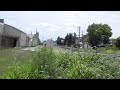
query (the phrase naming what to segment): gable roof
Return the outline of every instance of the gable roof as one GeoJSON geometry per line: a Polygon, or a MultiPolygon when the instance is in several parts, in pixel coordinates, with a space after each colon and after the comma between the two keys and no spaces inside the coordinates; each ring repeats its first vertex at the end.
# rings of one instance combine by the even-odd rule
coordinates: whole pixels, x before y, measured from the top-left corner
{"type": "Polygon", "coordinates": [[[28,34],[26,35],[30,38],[33,38],[34,36],[35,35],[28,34]]]}

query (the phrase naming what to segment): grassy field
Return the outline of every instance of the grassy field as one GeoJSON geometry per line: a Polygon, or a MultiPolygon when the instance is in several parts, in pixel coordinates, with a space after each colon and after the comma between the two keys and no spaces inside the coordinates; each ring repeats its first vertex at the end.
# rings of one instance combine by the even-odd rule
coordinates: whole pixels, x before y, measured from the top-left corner
{"type": "MultiPolygon", "coordinates": [[[[98,53],[107,54],[120,54],[120,50],[118,48],[114,47],[106,47],[104,48],[97,48],[97,51],[98,53]]],[[[91,53],[89,52],[95,53],[96,51],[95,49],[89,48],[90,49],[86,48],[82,48],[78,51],[84,52],[88,52],[91,53]]]]}
{"type": "Polygon", "coordinates": [[[111,58],[107,58],[103,56],[91,54],[73,53],[69,53],[62,49],[58,48],[51,49],[47,48],[42,48],[38,51],[33,53],[29,51],[13,50],[15,49],[5,50],[1,51],[3,55],[1,55],[2,57],[2,59],[0,59],[2,63],[1,64],[2,70],[6,72],[6,73],[0,76],[0,78],[9,79],[120,79],[120,60],[115,59],[111,58]],[[6,71],[9,65],[10,66],[14,66],[14,64],[13,62],[17,63],[18,65],[17,65],[8,71],[6,71]],[[20,64],[18,64],[18,62],[22,63],[20,64]],[[6,54],[8,55],[6,58],[6,54]],[[8,52],[9,50],[9,54],[8,52]]]}
{"type": "Polygon", "coordinates": [[[21,48],[16,48],[14,49],[8,49],[0,50],[0,75],[3,74],[3,73],[8,71],[9,69],[10,68],[15,65],[22,65],[20,64],[25,65],[28,63],[28,60],[31,60],[32,55],[31,57],[32,53],[31,51],[23,51],[19,49],[21,48]]]}
{"type": "Polygon", "coordinates": [[[120,54],[120,50],[114,47],[110,47],[112,48],[102,48],[99,50],[101,53],[112,54],[120,54]]]}

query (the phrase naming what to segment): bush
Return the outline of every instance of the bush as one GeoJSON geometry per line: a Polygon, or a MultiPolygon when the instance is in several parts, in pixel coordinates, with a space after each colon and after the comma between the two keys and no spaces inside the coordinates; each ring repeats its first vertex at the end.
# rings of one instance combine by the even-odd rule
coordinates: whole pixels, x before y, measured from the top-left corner
{"type": "Polygon", "coordinates": [[[48,75],[46,76],[50,78],[53,77],[55,75],[56,63],[55,65],[56,61],[55,63],[56,56],[54,52],[53,53],[53,49],[45,48],[41,48],[43,49],[39,49],[39,51],[35,53],[33,57],[32,64],[33,69],[37,69],[36,68],[41,72],[38,73],[48,75]]]}

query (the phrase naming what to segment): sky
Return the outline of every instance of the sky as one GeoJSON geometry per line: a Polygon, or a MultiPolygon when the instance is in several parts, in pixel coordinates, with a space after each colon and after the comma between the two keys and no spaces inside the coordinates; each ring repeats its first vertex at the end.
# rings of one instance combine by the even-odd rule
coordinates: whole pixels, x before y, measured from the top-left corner
{"type": "Polygon", "coordinates": [[[83,34],[84,34],[88,33],[86,31],[89,25],[90,25],[93,23],[97,23],[97,24],[101,23],[103,24],[107,24],[111,27],[113,34],[111,38],[118,38],[116,37],[120,36],[119,25],[120,27],[120,11],[0,11],[0,18],[3,19],[4,19],[4,23],[11,25],[23,31],[28,34],[34,34],[36,33],[36,29],[39,33],[39,37],[41,41],[48,40],[46,39],[51,39],[56,40],[58,36],[62,37],[63,38],[65,37],[67,33],[72,33],[76,32],[78,36],[78,26],[82,27],[81,28],[81,33],[83,30],[83,34]]]}

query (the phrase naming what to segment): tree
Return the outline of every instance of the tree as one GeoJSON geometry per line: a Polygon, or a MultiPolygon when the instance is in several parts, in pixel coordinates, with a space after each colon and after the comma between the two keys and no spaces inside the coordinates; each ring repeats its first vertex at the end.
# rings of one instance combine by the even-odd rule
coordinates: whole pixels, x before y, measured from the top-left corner
{"type": "Polygon", "coordinates": [[[106,24],[96,24],[92,23],[94,24],[88,26],[87,30],[88,34],[88,41],[91,46],[97,46],[99,44],[103,44],[101,43],[105,44],[109,43],[109,39],[112,35],[112,34],[111,30],[112,31],[111,27],[106,24]]]}
{"type": "Polygon", "coordinates": [[[75,31],[73,35],[72,34],[72,33],[67,34],[65,37],[64,45],[72,46],[70,45],[75,44],[75,40],[77,35],[76,35],[75,31]]]}
{"type": "Polygon", "coordinates": [[[68,32],[67,35],[65,37],[64,45],[67,45],[68,37],[68,32]]]}
{"type": "Polygon", "coordinates": [[[118,49],[120,49],[120,36],[116,39],[115,44],[118,49]]]}
{"type": "Polygon", "coordinates": [[[70,46],[71,46],[73,38],[72,34],[70,33],[66,35],[64,44],[70,46]]]}
{"type": "Polygon", "coordinates": [[[60,45],[61,43],[60,37],[58,37],[57,40],[57,45],[60,45]]]}
{"type": "Polygon", "coordinates": [[[64,45],[64,39],[59,37],[57,39],[57,45],[64,45]]]}
{"type": "Polygon", "coordinates": [[[69,47],[70,45],[71,47],[72,41],[72,35],[73,34],[69,33],[67,42],[69,47]]]}

